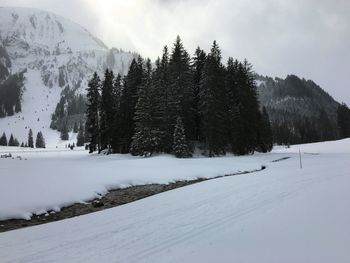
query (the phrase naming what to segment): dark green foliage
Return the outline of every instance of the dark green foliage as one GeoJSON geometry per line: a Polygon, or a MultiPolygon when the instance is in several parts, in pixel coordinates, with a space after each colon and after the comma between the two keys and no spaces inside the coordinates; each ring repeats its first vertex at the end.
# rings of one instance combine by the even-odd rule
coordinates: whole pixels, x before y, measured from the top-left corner
{"type": "Polygon", "coordinates": [[[173,152],[177,158],[186,158],[191,156],[190,149],[186,139],[185,131],[183,123],[181,117],[178,117],[177,120],[174,131],[173,136],[173,152]]]}
{"type": "Polygon", "coordinates": [[[271,125],[269,117],[267,111],[265,107],[263,107],[263,110],[261,115],[259,127],[258,131],[258,135],[257,144],[258,142],[257,150],[261,152],[268,152],[272,150],[273,146],[273,141],[271,125]]]}
{"type": "Polygon", "coordinates": [[[184,48],[181,40],[179,36],[177,36],[169,61],[169,71],[168,94],[168,121],[167,125],[169,134],[171,134],[174,129],[177,119],[180,115],[183,121],[187,137],[190,141],[195,139],[195,122],[193,105],[194,101],[193,82],[193,77],[190,62],[190,57],[188,53],[184,48]]]}
{"type": "Polygon", "coordinates": [[[37,135],[35,145],[36,148],[45,148],[45,141],[42,133],[41,131],[37,133],[37,135]]]}
{"type": "Polygon", "coordinates": [[[120,74],[118,74],[116,78],[114,80],[112,93],[113,101],[112,109],[113,113],[111,125],[111,139],[110,137],[111,147],[114,152],[121,152],[122,148],[121,147],[120,135],[122,134],[123,127],[121,126],[122,114],[122,113],[120,109],[121,105],[122,83],[122,78],[120,74]]]}
{"type": "Polygon", "coordinates": [[[82,121],[80,124],[78,133],[77,138],[77,146],[83,146],[85,141],[85,129],[82,123],[82,121]]]}
{"type": "Polygon", "coordinates": [[[12,133],[8,142],[8,146],[16,146],[14,145],[15,143],[14,138],[12,133]]]}
{"type": "Polygon", "coordinates": [[[154,110],[152,106],[153,97],[151,91],[151,65],[149,60],[147,60],[146,68],[143,79],[143,85],[139,89],[139,98],[136,107],[135,115],[134,119],[136,124],[134,137],[133,135],[132,139],[131,148],[130,150],[133,155],[148,156],[152,155],[154,152],[158,152],[161,139],[160,139],[158,131],[154,126],[154,110]]]}
{"type": "Polygon", "coordinates": [[[86,124],[88,128],[90,148],[90,152],[93,152],[96,148],[100,151],[101,140],[100,139],[100,122],[99,118],[100,100],[100,92],[99,94],[100,86],[100,79],[96,72],[95,72],[92,79],[89,81],[87,93],[87,101],[88,99],[87,108],[87,113],[86,111],[87,119],[86,124]]]}
{"type": "Polygon", "coordinates": [[[206,60],[206,53],[198,47],[195,52],[195,56],[193,58],[192,68],[193,72],[193,97],[194,95],[193,104],[195,126],[194,135],[196,141],[200,141],[203,140],[203,136],[201,133],[201,119],[199,111],[200,100],[201,86],[201,81],[203,78],[203,71],[206,60]]]}
{"type": "Polygon", "coordinates": [[[129,152],[131,144],[132,138],[135,132],[135,110],[136,104],[138,100],[138,95],[139,87],[141,86],[143,77],[143,60],[140,56],[137,60],[134,59],[131,64],[127,75],[124,80],[124,87],[120,103],[120,112],[121,110],[120,124],[123,128],[120,132],[120,152],[125,153],[129,152]]]}
{"type": "Polygon", "coordinates": [[[31,129],[30,129],[28,133],[28,139],[27,146],[31,148],[34,148],[33,133],[31,129]]]}
{"type": "Polygon", "coordinates": [[[226,118],[227,114],[226,109],[226,98],[224,77],[225,69],[221,62],[221,52],[215,41],[214,42],[211,51],[208,55],[203,69],[203,73],[201,81],[200,100],[199,98],[200,103],[199,108],[202,124],[204,142],[208,151],[209,156],[224,154],[226,150],[227,136],[226,118]]]}
{"type": "Polygon", "coordinates": [[[60,100],[56,106],[55,112],[53,113],[50,128],[60,131],[64,125],[67,125],[69,130],[74,129],[75,124],[79,122],[84,116],[86,109],[86,100],[85,96],[81,95],[76,95],[74,90],[67,86],[62,90],[60,100]]]}
{"type": "Polygon", "coordinates": [[[69,140],[69,136],[67,124],[68,123],[64,124],[62,128],[61,129],[60,136],[61,140],[69,140]]]}
{"type": "Polygon", "coordinates": [[[25,71],[19,73],[11,75],[2,83],[0,85],[0,117],[11,116],[16,112],[17,113],[21,111],[21,104],[22,96],[24,89],[24,82],[25,78],[24,75],[25,71]]]}
{"type": "Polygon", "coordinates": [[[4,132],[0,138],[0,146],[7,146],[8,145],[7,138],[5,133],[4,132]]]}
{"type": "Polygon", "coordinates": [[[340,136],[342,138],[346,138],[350,137],[350,110],[347,106],[347,105],[343,103],[344,104],[339,105],[337,112],[337,120],[340,136]]]}
{"type": "Polygon", "coordinates": [[[114,76],[113,72],[107,69],[105,72],[104,78],[102,82],[101,89],[101,99],[99,107],[100,107],[100,121],[101,143],[101,150],[106,149],[110,149],[112,140],[113,128],[114,117],[115,107],[114,108],[115,98],[113,92],[114,87],[113,86],[114,76]]]}
{"type": "Polygon", "coordinates": [[[150,59],[145,61],[140,57],[132,62],[127,75],[123,80],[119,74],[115,79],[112,72],[106,70],[102,85],[96,73],[89,83],[88,93],[87,122],[90,139],[90,151],[94,150],[96,144],[102,143],[102,147],[114,152],[126,153],[130,152],[135,155],[148,156],[160,152],[173,153],[178,157],[189,157],[191,153],[189,142],[199,144],[209,156],[224,154],[229,151],[239,154],[252,153],[256,150],[267,152],[272,149],[270,123],[265,109],[261,115],[259,108],[254,77],[251,67],[247,62],[242,63],[229,58],[227,68],[221,62],[221,52],[215,41],[210,53],[206,55],[201,49],[197,49],[192,63],[178,36],[170,55],[166,46],[163,51],[162,57],[157,59],[152,70],[150,59]],[[101,97],[98,92],[101,86],[101,97]]]}
{"type": "Polygon", "coordinates": [[[74,133],[78,133],[78,125],[76,121],[74,124],[73,131],[74,133]]]}

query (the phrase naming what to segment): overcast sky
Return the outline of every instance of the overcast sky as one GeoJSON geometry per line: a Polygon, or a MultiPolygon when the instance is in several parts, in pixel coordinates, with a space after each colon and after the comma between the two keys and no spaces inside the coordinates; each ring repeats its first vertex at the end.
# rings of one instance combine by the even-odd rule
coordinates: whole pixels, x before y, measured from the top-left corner
{"type": "Polygon", "coordinates": [[[256,72],[264,75],[284,77],[288,74],[294,74],[308,79],[312,79],[339,101],[343,101],[350,105],[350,49],[350,0],[258,0],[252,1],[240,0],[108,0],[0,0],[0,6],[18,6],[33,7],[51,11],[68,18],[80,24],[102,40],[110,47],[116,47],[138,52],[143,56],[153,59],[161,53],[162,47],[166,44],[171,46],[177,34],[181,36],[188,51],[192,54],[198,45],[207,50],[214,39],[218,41],[225,59],[229,56],[240,59],[247,58],[253,65],[256,72]]]}

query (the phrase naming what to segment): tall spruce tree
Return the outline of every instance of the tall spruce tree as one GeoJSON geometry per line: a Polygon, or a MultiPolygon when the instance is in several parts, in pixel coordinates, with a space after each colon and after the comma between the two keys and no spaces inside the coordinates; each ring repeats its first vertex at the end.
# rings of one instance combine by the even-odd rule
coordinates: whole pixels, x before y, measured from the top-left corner
{"type": "Polygon", "coordinates": [[[28,135],[28,147],[33,148],[34,148],[33,134],[32,129],[30,129],[28,135]]]}
{"type": "Polygon", "coordinates": [[[99,152],[101,145],[100,126],[100,118],[99,114],[100,102],[100,92],[99,94],[100,86],[100,79],[96,72],[95,72],[92,79],[89,81],[87,91],[87,119],[86,123],[89,136],[90,149],[90,153],[96,150],[96,146],[99,152]]]}
{"type": "Polygon", "coordinates": [[[177,158],[186,158],[191,156],[191,151],[186,139],[185,131],[183,123],[181,117],[178,117],[177,120],[174,131],[173,136],[173,152],[177,158]]]}
{"type": "Polygon", "coordinates": [[[258,145],[257,146],[257,150],[261,152],[267,152],[271,151],[273,147],[273,143],[272,132],[270,121],[267,111],[265,107],[263,107],[262,112],[260,116],[260,122],[258,130],[258,137],[257,141],[258,145]]]}
{"type": "Polygon", "coordinates": [[[259,103],[257,98],[256,87],[254,76],[251,65],[245,60],[244,63],[239,62],[237,70],[237,91],[238,101],[239,123],[237,136],[238,136],[237,154],[244,154],[253,153],[256,148],[258,144],[258,134],[259,126],[261,115],[259,109],[259,103]]]}
{"type": "Polygon", "coordinates": [[[340,138],[345,138],[350,137],[350,110],[347,106],[347,105],[343,103],[344,104],[339,105],[337,111],[337,122],[339,130],[340,138]]]}
{"type": "Polygon", "coordinates": [[[122,78],[120,74],[118,74],[113,83],[112,98],[113,103],[112,106],[112,111],[113,113],[111,125],[111,146],[113,150],[113,152],[121,152],[121,146],[120,139],[122,132],[123,129],[122,124],[122,118],[121,109],[120,111],[121,106],[122,84],[122,78]]]}
{"type": "Polygon", "coordinates": [[[160,140],[159,149],[156,151],[163,152],[170,152],[171,150],[169,143],[172,135],[168,133],[169,119],[169,96],[170,92],[169,81],[169,55],[167,46],[164,46],[163,53],[161,59],[158,58],[156,61],[156,66],[154,71],[152,75],[152,83],[150,92],[152,97],[153,105],[153,124],[157,129],[158,136],[160,140]]]}
{"type": "Polygon", "coordinates": [[[43,135],[41,131],[40,130],[37,134],[36,138],[35,147],[38,148],[45,148],[45,141],[43,135]]]}
{"type": "Polygon", "coordinates": [[[10,138],[8,142],[8,146],[15,146],[15,141],[12,133],[10,136],[10,138]]]}
{"type": "Polygon", "coordinates": [[[120,149],[122,153],[129,153],[130,149],[132,138],[135,132],[135,120],[134,122],[136,104],[138,100],[138,92],[140,87],[142,83],[143,75],[143,59],[139,56],[137,60],[133,59],[130,66],[128,73],[124,80],[124,87],[121,98],[120,107],[121,121],[121,125],[123,128],[120,135],[120,149]]]}
{"type": "MultiPolygon", "coordinates": [[[[194,99],[193,86],[193,80],[190,62],[190,58],[188,52],[184,48],[181,40],[179,36],[177,36],[169,61],[169,94],[168,103],[169,107],[168,112],[168,133],[171,137],[178,117],[182,118],[184,124],[186,135],[189,140],[195,140],[195,124],[193,104],[194,99]]],[[[171,143],[169,145],[171,148],[171,143]]]]}
{"type": "Polygon", "coordinates": [[[209,156],[224,154],[227,142],[226,115],[226,99],[225,88],[224,67],[221,62],[221,52],[215,40],[214,42],[211,51],[208,55],[204,66],[203,75],[201,80],[200,97],[200,114],[202,122],[204,140],[209,156]]]}
{"type": "Polygon", "coordinates": [[[193,93],[194,97],[193,104],[194,115],[195,125],[194,136],[196,141],[201,141],[203,140],[203,136],[201,133],[201,126],[200,109],[199,104],[200,106],[201,81],[203,77],[204,67],[206,60],[206,53],[199,47],[196,48],[195,54],[192,61],[193,81],[193,93]]]}
{"type": "Polygon", "coordinates": [[[2,136],[0,138],[0,146],[7,146],[8,145],[7,138],[5,132],[3,132],[2,136]]]}
{"type": "Polygon", "coordinates": [[[113,72],[107,69],[105,72],[104,79],[101,86],[101,92],[100,115],[100,119],[101,141],[101,149],[107,149],[105,148],[111,149],[111,144],[113,131],[114,111],[114,103],[113,84],[114,76],[113,72]]]}
{"type": "Polygon", "coordinates": [[[236,154],[240,154],[239,146],[240,144],[240,139],[241,121],[239,109],[238,83],[239,76],[238,73],[238,68],[239,62],[230,57],[228,60],[226,69],[225,78],[225,83],[227,99],[227,124],[226,124],[228,132],[228,143],[230,147],[232,152],[236,154]]]}
{"type": "Polygon", "coordinates": [[[152,100],[151,89],[151,65],[150,60],[147,60],[146,67],[142,83],[143,83],[139,90],[139,97],[134,118],[136,126],[135,133],[132,138],[131,149],[131,153],[135,155],[145,156],[149,156],[156,152],[158,148],[160,143],[160,139],[158,135],[158,131],[154,128],[152,100]]]}
{"type": "Polygon", "coordinates": [[[69,140],[68,126],[67,122],[64,122],[64,123],[61,128],[60,135],[61,140],[65,140],[63,141],[69,140]]]}
{"type": "Polygon", "coordinates": [[[85,138],[85,133],[84,135],[85,129],[82,122],[80,122],[79,131],[78,130],[77,141],[77,146],[84,146],[85,138]]]}

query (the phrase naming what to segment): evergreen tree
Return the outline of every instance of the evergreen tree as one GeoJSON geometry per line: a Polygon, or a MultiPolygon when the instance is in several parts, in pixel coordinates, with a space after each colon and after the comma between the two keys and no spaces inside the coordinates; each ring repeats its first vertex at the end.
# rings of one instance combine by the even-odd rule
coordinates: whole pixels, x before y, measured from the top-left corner
{"type": "MultiPolygon", "coordinates": [[[[168,116],[168,130],[167,132],[171,138],[178,117],[180,116],[183,121],[186,133],[186,137],[190,140],[195,140],[195,123],[193,103],[194,99],[193,86],[193,79],[190,62],[190,58],[188,52],[184,48],[181,40],[179,36],[177,36],[169,61],[169,81],[168,116]]],[[[171,150],[171,140],[169,140],[169,147],[171,150]]]]}
{"type": "Polygon", "coordinates": [[[323,141],[333,140],[337,138],[337,134],[336,130],[334,130],[333,126],[334,126],[330,120],[327,113],[323,110],[321,110],[319,115],[318,122],[318,128],[317,128],[319,135],[320,140],[323,141]]]}
{"type": "Polygon", "coordinates": [[[201,81],[203,77],[204,66],[206,61],[206,54],[203,50],[198,47],[197,47],[194,58],[193,59],[192,67],[193,73],[193,92],[194,96],[193,105],[195,123],[195,127],[194,136],[196,141],[202,141],[203,137],[201,133],[201,122],[199,106],[200,102],[201,85],[201,81]]]}
{"type": "Polygon", "coordinates": [[[112,112],[113,110],[113,119],[111,125],[111,146],[114,152],[120,152],[122,151],[120,138],[123,130],[122,123],[121,105],[122,85],[122,78],[120,74],[119,73],[115,79],[114,79],[112,95],[113,99],[112,112]]]}
{"type": "Polygon", "coordinates": [[[238,143],[239,141],[237,152],[238,154],[242,154],[253,153],[256,148],[258,144],[258,134],[259,126],[261,115],[259,109],[259,103],[257,97],[256,86],[253,73],[250,65],[245,59],[244,63],[238,63],[237,80],[237,84],[238,89],[237,93],[238,99],[239,123],[238,128],[239,129],[238,136],[238,143]]]}
{"type": "Polygon", "coordinates": [[[101,149],[106,149],[106,148],[110,149],[113,131],[114,111],[114,103],[113,84],[114,76],[113,72],[106,69],[104,79],[101,88],[101,92],[100,115],[100,119],[101,141],[101,149]]]}
{"type": "Polygon", "coordinates": [[[173,151],[176,157],[179,158],[183,158],[190,157],[191,155],[189,147],[187,143],[184,127],[181,117],[178,117],[177,120],[174,131],[173,136],[173,151]]]}
{"type": "Polygon", "coordinates": [[[69,140],[69,135],[68,130],[67,123],[65,122],[61,130],[60,135],[61,140],[69,140]]]}
{"type": "Polygon", "coordinates": [[[15,143],[14,138],[12,133],[8,142],[8,146],[15,146],[15,143]]]}
{"type": "Polygon", "coordinates": [[[17,138],[14,138],[14,146],[18,147],[19,145],[20,147],[20,144],[17,138]]]}
{"type": "Polygon", "coordinates": [[[0,138],[0,146],[7,146],[8,145],[7,138],[5,133],[4,132],[0,138]]]}
{"type": "Polygon", "coordinates": [[[85,130],[83,125],[82,122],[80,124],[78,133],[77,138],[77,146],[84,146],[85,139],[84,130],[85,130]]]}
{"type": "Polygon", "coordinates": [[[20,146],[20,147],[24,148],[22,147],[25,147],[25,145],[23,141],[20,146]]]}
{"type": "Polygon", "coordinates": [[[347,105],[343,103],[344,104],[339,105],[337,111],[337,119],[340,137],[343,138],[345,138],[350,137],[350,110],[347,106],[347,105]]]}
{"type": "Polygon", "coordinates": [[[143,75],[143,59],[139,56],[137,60],[134,59],[131,63],[128,73],[124,80],[124,88],[122,93],[120,105],[121,123],[122,130],[120,136],[120,149],[122,153],[126,153],[130,151],[130,149],[132,138],[135,132],[135,108],[138,101],[138,95],[139,89],[142,83],[143,75]]]}
{"type": "Polygon", "coordinates": [[[226,96],[225,89],[224,68],[221,62],[221,52],[215,41],[214,42],[211,51],[208,55],[204,66],[203,75],[201,80],[200,101],[200,115],[202,120],[203,134],[205,140],[205,144],[208,151],[209,156],[224,154],[227,142],[227,132],[226,125],[227,121],[226,116],[226,96]]]}
{"type": "Polygon", "coordinates": [[[78,133],[78,126],[76,121],[74,124],[73,131],[74,133],[78,133]]]}
{"type": "Polygon", "coordinates": [[[38,148],[45,148],[45,141],[43,135],[41,131],[40,130],[37,134],[36,138],[35,147],[38,148]]]}
{"type": "Polygon", "coordinates": [[[90,137],[89,144],[90,142],[90,152],[96,151],[96,145],[99,152],[101,144],[100,135],[100,118],[99,114],[100,102],[100,95],[99,91],[100,87],[100,79],[96,72],[95,72],[92,79],[88,82],[87,97],[88,102],[87,105],[87,120],[86,124],[88,128],[88,133],[90,137]]]}
{"type": "Polygon", "coordinates": [[[260,123],[258,131],[258,137],[257,141],[258,145],[257,146],[257,150],[265,153],[271,151],[273,147],[273,143],[272,132],[270,121],[267,111],[265,107],[263,107],[263,110],[260,119],[260,123]]]}
{"type": "Polygon", "coordinates": [[[153,112],[151,91],[151,67],[150,60],[148,60],[146,65],[146,69],[143,81],[143,85],[139,88],[139,97],[138,102],[136,106],[135,118],[134,119],[136,124],[135,133],[132,138],[131,149],[131,153],[135,155],[145,156],[149,156],[156,152],[158,148],[160,143],[160,139],[158,135],[158,131],[153,127],[153,112]]]}
{"type": "Polygon", "coordinates": [[[33,133],[31,129],[30,128],[28,135],[28,142],[27,146],[31,148],[34,148],[33,133]]]}

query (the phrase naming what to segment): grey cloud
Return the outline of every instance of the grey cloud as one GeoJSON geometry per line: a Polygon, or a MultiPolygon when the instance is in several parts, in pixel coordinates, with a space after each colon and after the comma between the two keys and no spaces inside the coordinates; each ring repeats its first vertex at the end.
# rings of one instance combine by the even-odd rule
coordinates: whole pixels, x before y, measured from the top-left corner
{"type": "Polygon", "coordinates": [[[171,45],[177,34],[181,35],[185,45],[192,54],[197,45],[208,50],[213,40],[217,40],[222,49],[224,58],[231,56],[241,59],[246,58],[253,63],[255,70],[259,73],[266,75],[283,77],[288,74],[293,73],[306,78],[311,78],[337,99],[350,105],[349,77],[350,73],[349,61],[350,31],[350,0],[258,0],[254,1],[238,0],[165,0],[114,1],[98,0],[0,0],[0,5],[31,6],[48,10],[69,18],[79,23],[103,40],[107,45],[140,52],[144,56],[148,56],[153,59],[159,54],[165,44],[171,45]],[[104,9],[100,6],[107,5],[104,9]]]}

